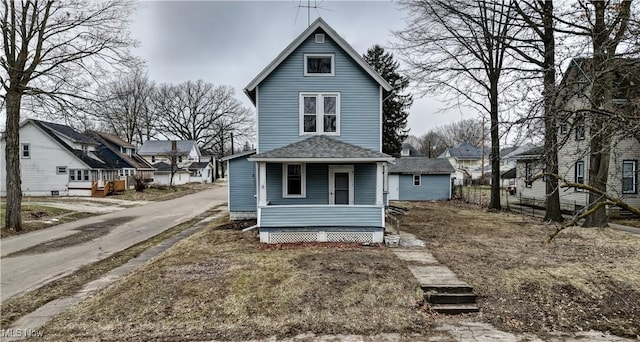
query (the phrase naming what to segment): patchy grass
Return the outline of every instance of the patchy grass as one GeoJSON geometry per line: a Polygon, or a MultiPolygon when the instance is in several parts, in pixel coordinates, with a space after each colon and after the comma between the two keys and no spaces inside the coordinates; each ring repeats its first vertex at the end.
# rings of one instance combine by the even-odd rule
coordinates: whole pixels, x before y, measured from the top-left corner
{"type": "MultiPolygon", "coordinates": [[[[53,300],[73,295],[78,291],[87,283],[98,278],[109,271],[123,264],[148,249],[192,226],[194,224],[205,217],[212,215],[218,209],[214,208],[193,219],[169,229],[151,238],[132,246],[127,249],[114,254],[106,259],[84,266],[71,274],[50,282],[39,288],[29,292],[19,297],[13,298],[2,304],[2,309],[0,313],[0,328],[4,328],[21,317],[35,310],[41,306],[53,300]]],[[[221,222],[213,220],[212,224],[216,225],[221,222]]]]}
{"type": "Polygon", "coordinates": [[[572,332],[591,329],[610,332],[617,335],[634,337],[640,334],[640,257],[640,239],[609,229],[571,228],[561,234],[550,244],[543,243],[554,228],[534,218],[503,212],[488,212],[481,208],[456,202],[422,203],[406,203],[399,203],[412,209],[403,221],[403,229],[425,239],[428,247],[440,262],[448,266],[463,279],[475,287],[482,313],[478,317],[503,330],[544,334],[553,331],[572,332]]]}
{"type": "Polygon", "coordinates": [[[167,186],[154,186],[147,188],[142,192],[138,192],[134,190],[127,190],[123,193],[114,195],[109,197],[117,199],[129,200],[136,201],[140,200],[149,201],[163,201],[177,198],[198,192],[210,188],[217,186],[216,184],[190,183],[188,184],[176,186],[172,189],[167,186]]]}
{"type": "Polygon", "coordinates": [[[373,334],[381,332],[423,332],[431,327],[429,318],[415,309],[419,299],[416,281],[406,267],[387,248],[346,245],[339,248],[328,248],[320,246],[271,249],[260,248],[255,232],[238,232],[239,226],[227,226],[225,230],[210,227],[182,241],[142,268],[102,291],[92,298],[61,314],[44,327],[45,335],[50,340],[88,339],[95,340],[243,340],[273,336],[284,337],[306,332],[321,334],[351,333],[356,334],[373,334]]]}
{"type": "Polygon", "coordinates": [[[0,203],[0,224],[3,226],[0,233],[1,238],[25,233],[50,227],[55,225],[69,222],[88,217],[93,215],[87,213],[75,212],[69,210],[39,205],[31,205],[23,201],[21,213],[23,225],[22,231],[16,232],[8,229],[4,226],[6,211],[6,203],[0,203]],[[57,221],[50,221],[52,219],[57,219],[57,221]],[[44,221],[48,221],[51,223],[48,223],[44,221]]]}

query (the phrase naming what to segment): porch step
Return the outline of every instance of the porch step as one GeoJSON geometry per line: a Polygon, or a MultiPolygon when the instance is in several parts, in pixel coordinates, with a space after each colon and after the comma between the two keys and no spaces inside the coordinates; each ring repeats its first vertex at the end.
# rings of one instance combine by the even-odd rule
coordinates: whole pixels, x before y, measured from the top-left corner
{"type": "Polygon", "coordinates": [[[477,295],[473,293],[425,293],[425,298],[429,303],[436,304],[475,304],[477,299],[477,295]]]}
{"type": "Polygon", "coordinates": [[[424,293],[437,293],[442,294],[446,293],[453,294],[466,294],[473,293],[473,287],[466,285],[452,285],[446,284],[442,285],[426,284],[422,284],[421,287],[424,293]]]}
{"type": "Polygon", "coordinates": [[[474,304],[435,304],[430,306],[433,310],[439,313],[451,315],[467,313],[471,313],[478,312],[479,308],[474,304]]]}

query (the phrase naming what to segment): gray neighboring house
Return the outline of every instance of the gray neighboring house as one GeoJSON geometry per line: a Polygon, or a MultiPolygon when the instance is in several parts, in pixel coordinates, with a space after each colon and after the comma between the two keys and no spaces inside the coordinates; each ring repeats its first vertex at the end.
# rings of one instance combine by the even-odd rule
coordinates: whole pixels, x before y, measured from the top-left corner
{"type": "Polygon", "coordinates": [[[447,159],[436,159],[424,157],[402,157],[397,159],[395,164],[391,164],[388,170],[389,176],[389,200],[445,200],[451,198],[451,185],[452,175],[456,172],[447,159]]]}

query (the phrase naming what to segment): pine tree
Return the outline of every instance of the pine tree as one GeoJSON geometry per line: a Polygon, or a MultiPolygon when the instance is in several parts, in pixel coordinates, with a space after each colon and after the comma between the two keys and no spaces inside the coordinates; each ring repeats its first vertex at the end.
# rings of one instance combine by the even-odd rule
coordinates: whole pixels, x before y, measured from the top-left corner
{"type": "Polygon", "coordinates": [[[407,123],[408,111],[413,101],[412,96],[401,94],[409,86],[409,79],[398,72],[399,64],[394,58],[392,53],[386,51],[378,45],[373,45],[363,56],[364,60],[371,65],[376,72],[390,84],[394,87],[391,92],[384,92],[383,96],[386,100],[383,103],[383,152],[392,155],[399,155],[402,143],[407,137],[408,130],[406,127],[407,123]]]}

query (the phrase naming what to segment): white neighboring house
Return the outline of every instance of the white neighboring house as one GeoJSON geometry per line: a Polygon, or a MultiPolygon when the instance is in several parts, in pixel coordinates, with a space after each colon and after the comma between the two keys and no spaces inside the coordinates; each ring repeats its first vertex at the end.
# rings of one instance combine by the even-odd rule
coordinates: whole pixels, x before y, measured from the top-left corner
{"type": "MultiPolygon", "coordinates": [[[[102,161],[97,150],[97,143],[90,137],[76,131],[69,126],[32,119],[27,119],[20,124],[20,163],[22,187],[23,194],[27,196],[51,196],[60,195],[83,196],[91,196],[92,181],[100,182],[117,179],[117,171],[106,164],[102,161]]],[[[0,196],[6,196],[6,173],[4,169],[0,174],[0,196]]],[[[0,141],[0,160],[5,161],[6,142],[3,137],[0,141]]]]}
{"type": "Polygon", "coordinates": [[[143,144],[138,151],[138,155],[142,156],[146,161],[153,165],[160,162],[171,164],[171,159],[175,154],[176,160],[177,167],[185,167],[189,165],[193,162],[199,162],[201,158],[201,154],[196,141],[192,140],[178,140],[174,141],[168,140],[150,140],[143,143],[143,144]],[[171,145],[175,142],[175,148],[171,145]]]}
{"type": "Polygon", "coordinates": [[[211,183],[213,180],[215,173],[215,166],[210,162],[193,162],[185,168],[190,174],[190,182],[211,183]]]}
{"type": "MultiPolygon", "coordinates": [[[[588,114],[582,114],[581,110],[590,106],[590,89],[588,79],[591,75],[591,60],[587,58],[576,58],[571,63],[562,80],[561,89],[566,97],[564,108],[569,114],[558,125],[558,141],[563,143],[558,151],[559,175],[571,182],[589,184],[590,143],[591,135],[588,114]]],[[[640,206],[639,181],[640,142],[638,137],[617,134],[613,136],[609,164],[609,173],[607,183],[607,192],[633,206],[640,206]]],[[[616,61],[619,67],[617,76],[619,89],[614,89],[614,103],[619,111],[631,109],[637,111],[639,107],[626,107],[640,100],[640,77],[639,71],[640,59],[620,59],[616,61]],[[635,72],[620,72],[619,70],[635,70],[635,72]]],[[[536,203],[544,201],[545,195],[545,184],[543,178],[532,183],[526,181],[542,171],[541,155],[543,151],[534,149],[518,156],[517,178],[518,194],[527,199],[536,199],[536,203]]],[[[588,192],[574,189],[566,189],[560,191],[560,201],[563,209],[576,210],[588,204],[588,192]]]]}
{"type": "MultiPolygon", "coordinates": [[[[166,186],[171,185],[171,165],[167,163],[163,162],[159,162],[152,165],[155,170],[153,184],[157,185],[166,186]]],[[[182,185],[191,182],[190,174],[188,170],[178,167],[173,177],[173,186],[182,185]]]]}
{"type": "Polygon", "coordinates": [[[454,185],[461,185],[466,184],[465,180],[482,178],[482,166],[487,167],[490,160],[486,155],[484,158],[484,165],[481,149],[466,142],[462,142],[452,147],[448,148],[437,157],[440,158],[446,158],[456,171],[454,175],[454,185]]]}

